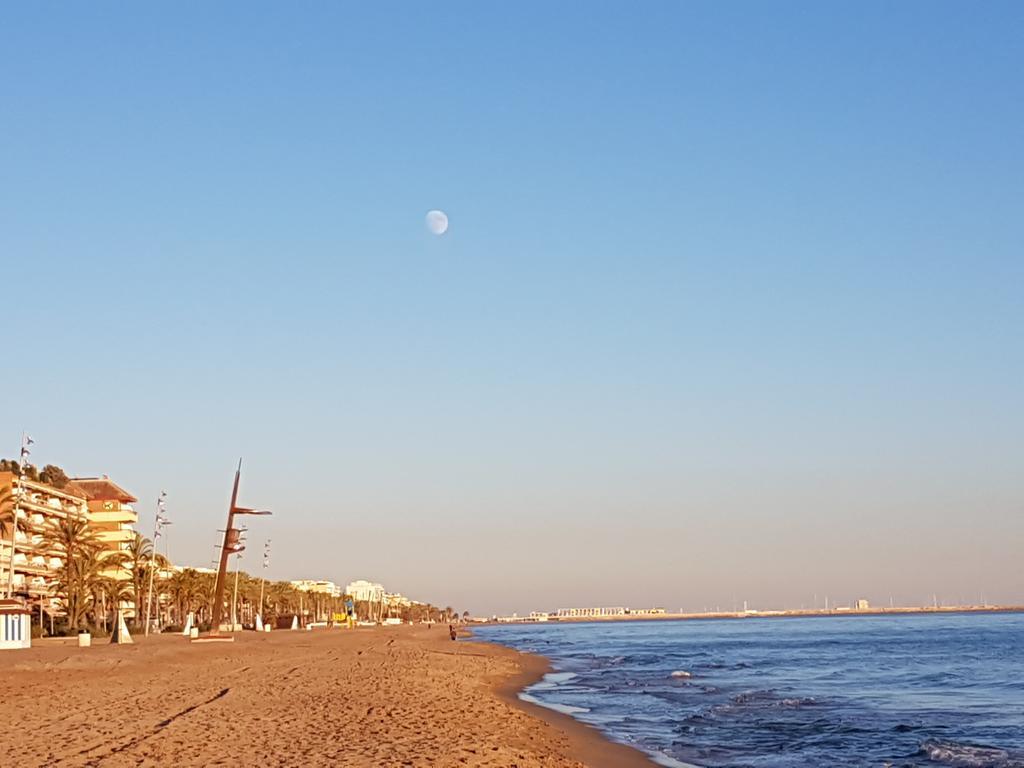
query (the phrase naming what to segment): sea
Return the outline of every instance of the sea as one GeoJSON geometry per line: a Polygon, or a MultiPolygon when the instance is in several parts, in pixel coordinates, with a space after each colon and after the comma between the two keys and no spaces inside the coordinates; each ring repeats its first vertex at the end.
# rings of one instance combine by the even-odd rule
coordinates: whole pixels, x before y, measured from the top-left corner
{"type": "Polygon", "coordinates": [[[960,768],[1024,768],[1024,613],[936,613],[924,614],[490,625],[474,630],[478,638],[549,657],[554,671],[522,692],[521,697],[568,714],[603,731],[610,739],[638,747],[664,766],[787,768],[810,766],[952,766],[960,768]]]}

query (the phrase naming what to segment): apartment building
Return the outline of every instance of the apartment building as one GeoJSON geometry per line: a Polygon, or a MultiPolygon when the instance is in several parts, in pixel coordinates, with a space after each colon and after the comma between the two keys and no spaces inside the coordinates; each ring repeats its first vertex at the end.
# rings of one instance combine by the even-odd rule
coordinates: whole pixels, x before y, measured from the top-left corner
{"type": "Polygon", "coordinates": [[[343,594],[341,588],[331,581],[318,580],[295,580],[289,582],[291,586],[301,591],[317,594],[323,594],[332,597],[339,597],[343,594]]]}
{"type": "Polygon", "coordinates": [[[13,596],[22,598],[35,610],[53,611],[59,609],[53,594],[54,573],[63,565],[59,552],[45,549],[43,533],[48,525],[70,517],[88,520],[88,503],[86,497],[73,489],[58,489],[41,482],[19,477],[11,472],[0,472],[0,501],[5,512],[18,506],[17,527],[12,531],[12,517],[7,513],[0,523],[0,587],[6,590],[13,568],[13,596]],[[11,547],[11,532],[15,533],[13,551],[11,547]]]}
{"type": "Polygon", "coordinates": [[[104,548],[104,556],[112,561],[103,575],[120,580],[131,580],[131,572],[113,555],[127,553],[135,536],[134,526],[137,521],[137,514],[132,505],[139,500],[104,475],[96,478],[72,478],[66,489],[87,499],[89,525],[104,548]]]}
{"type": "Polygon", "coordinates": [[[348,584],[345,589],[345,593],[351,597],[356,601],[377,602],[382,601],[385,594],[385,590],[383,585],[362,580],[357,580],[348,584]]]}

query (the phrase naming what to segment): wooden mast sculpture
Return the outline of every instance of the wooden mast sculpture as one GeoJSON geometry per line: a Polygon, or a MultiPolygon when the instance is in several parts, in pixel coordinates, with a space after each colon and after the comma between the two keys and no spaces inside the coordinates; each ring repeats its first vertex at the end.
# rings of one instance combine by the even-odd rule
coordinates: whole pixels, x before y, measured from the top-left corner
{"type": "Polygon", "coordinates": [[[223,543],[221,549],[220,560],[215,589],[211,630],[211,635],[219,635],[223,614],[223,594],[225,586],[227,567],[230,555],[243,551],[245,546],[240,542],[240,530],[234,527],[234,519],[236,515],[271,515],[269,511],[241,507],[237,506],[237,501],[240,479],[241,462],[240,458],[235,477],[223,543]]]}

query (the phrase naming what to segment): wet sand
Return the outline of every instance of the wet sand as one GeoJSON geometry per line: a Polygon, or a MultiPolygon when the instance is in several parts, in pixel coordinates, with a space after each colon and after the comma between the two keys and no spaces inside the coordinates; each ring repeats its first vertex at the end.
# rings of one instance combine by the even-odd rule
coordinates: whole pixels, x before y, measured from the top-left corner
{"type": "Polygon", "coordinates": [[[517,700],[517,691],[546,672],[546,660],[488,644],[448,640],[446,628],[435,626],[301,632],[239,633],[235,643],[192,644],[177,636],[152,637],[129,646],[112,646],[101,640],[89,650],[56,641],[38,641],[30,651],[0,651],[0,700],[11,717],[0,733],[2,764],[16,766],[279,766],[480,766],[634,768],[653,765],[641,752],[606,741],[599,733],[566,716],[517,700]]]}

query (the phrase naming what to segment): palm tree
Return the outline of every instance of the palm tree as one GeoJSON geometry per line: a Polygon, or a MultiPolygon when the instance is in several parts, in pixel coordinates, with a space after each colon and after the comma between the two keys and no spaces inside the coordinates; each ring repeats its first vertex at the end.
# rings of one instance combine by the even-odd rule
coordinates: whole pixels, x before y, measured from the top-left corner
{"type": "MultiPolygon", "coordinates": [[[[14,504],[18,496],[14,492],[14,483],[0,488],[0,536],[3,547],[10,547],[10,526],[14,524],[14,504]]],[[[9,570],[14,567],[14,553],[12,549],[5,561],[1,565],[0,573],[3,578],[0,588],[6,592],[8,580],[10,577],[9,570]]],[[[17,463],[11,459],[12,471],[17,474],[17,463]]]]}
{"type": "Polygon", "coordinates": [[[297,614],[303,601],[299,591],[288,582],[283,581],[267,582],[265,600],[267,613],[266,620],[276,619],[277,616],[293,613],[297,614]]]}
{"type": "Polygon", "coordinates": [[[56,570],[56,594],[63,602],[68,618],[69,627],[73,629],[81,627],[103,567],[101,555],[102,545],[90,529],[86,520],[75,517],[65,517],[48,523],[43,530],[39,550],[42,554],[59,556],[62,564],[56,570]]]}
{"type": "Polygon", "coordinates": [[[196,578],[195,609],[197,613],[197,619],[201,622],[212,615],[214,596],[216,575],[204,573],[201,574],[197,573],[196,578]]]}
{"type": "Polygon", "coordinates": [[[162,554],[154,553],[153,542],[137,531],[124,553],[125,557],[125,567],[130,571],[132,579],[132,593],[135,615],[134,624],[138,625],[145,613],[145,602],[150,596],[148,592],[150,562],[154,563],[157,573],[169,564],[166,558],[162,554]]]}
{"type": "Polygon", "coordinates": [[[243,623],[255,623],[255,615],[259,610],[258,606],[260,593],[260,580],[245,572],[241,572],[238,592],[239,600],[242,605],[242,609],[239,615],[243,617],[243,623]]]}
{"type": "MultiPolygon", "coordinates": [[[[106,575],[101,575],[95,581],[92,600],[93,604],[93,620],[95,624],[102,625],[103,629],[107,630],[107,618],[111,612],[116,613],[120,606],[132,599],[132,592],[131,585],[125,579],[119,579],[106,575]]],[[[104,569],[109,566],[109,557],[103,560],[104,569]]]]}
{"type": "Polygon", "coordinates": [[[125,567],[130,571],[132,582],[132,593],[135,615],[135,624],[139,619],[144,597],[146,570],[152,555],[152,542],[140,533],[136,532],[125,551],[126,558],[125,567]]]}
{"type": "Polygon", "coordinates": [[[167,580],[166,586],[174,608],[175,621],[184,625],[186,615],[193,609],[193,605],[199,594],[199,588],[198,573],[193,569],[187,568],[175,573],[167,580]]]}
{"type": "MultiPolygon", "coordinates": [[[[0,536],[4,547],[10,545],[10,534],[5,527],[4,522],[8,525],[13,525],[15,496],[12,484],[0,489],[0,536]]],[[[1,578],[0,588],[6,591],[9,577],[8,572],[13,566],[13,551],[9,559],[2,563],[1,578]]]]}

